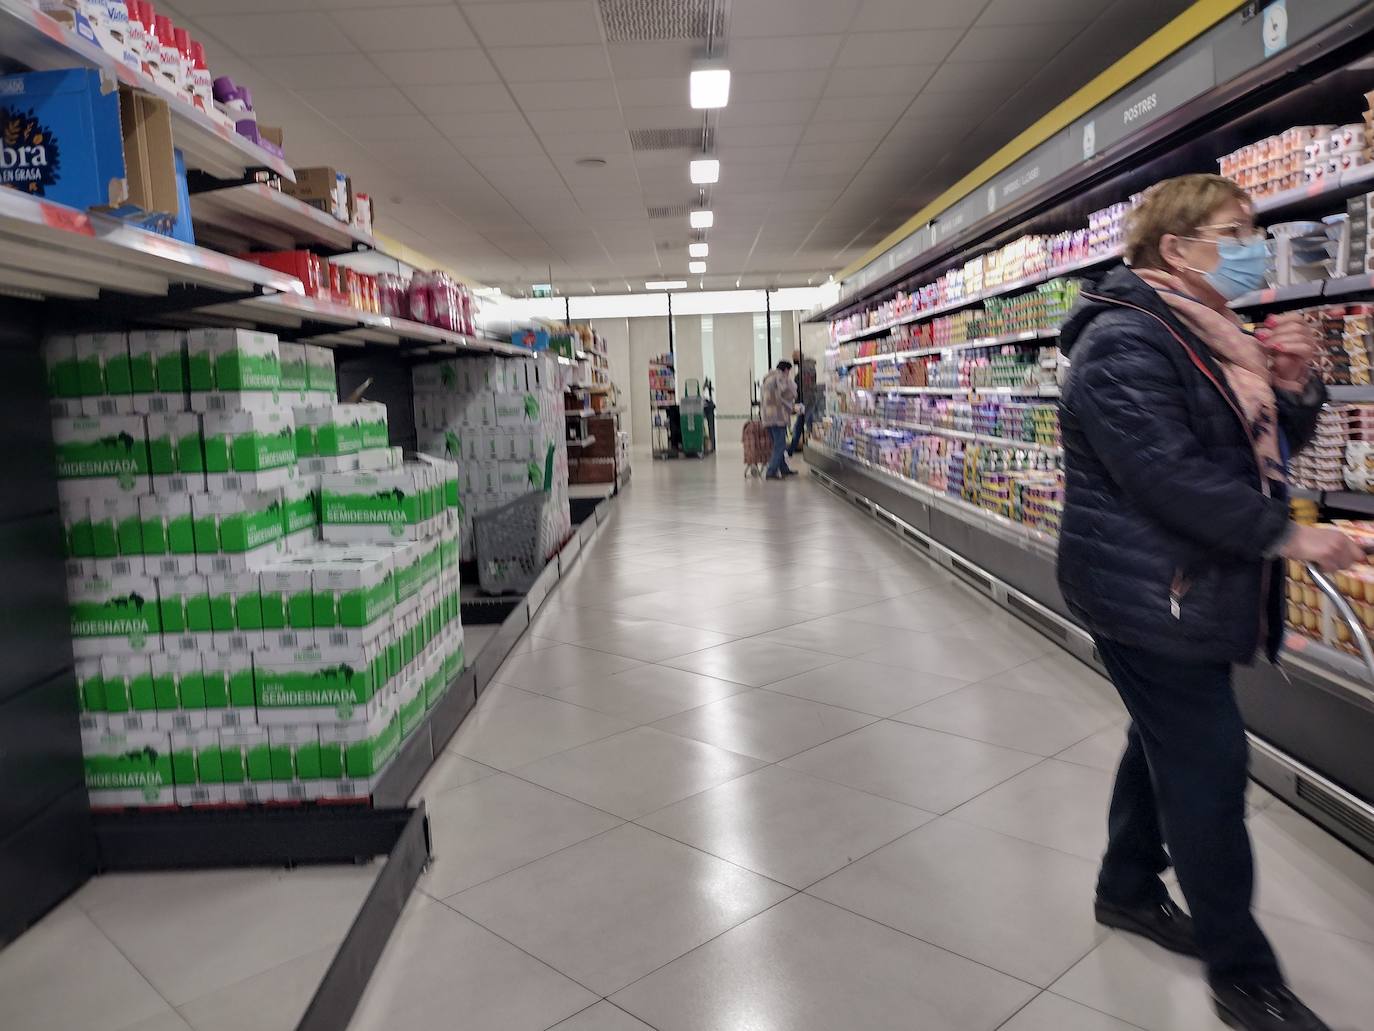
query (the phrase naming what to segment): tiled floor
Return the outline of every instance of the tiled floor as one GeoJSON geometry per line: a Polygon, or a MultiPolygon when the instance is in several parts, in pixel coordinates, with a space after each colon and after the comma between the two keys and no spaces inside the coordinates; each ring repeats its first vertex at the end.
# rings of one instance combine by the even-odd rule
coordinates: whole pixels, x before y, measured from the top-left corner
{"type": "MultiPolygon", "coordinates": [[[[1215,1031],[1198,965],[1095,926],[1090,898],[1125,716],[1109,684],[894,541],[871,522],[809,482],[745,482],[732,454],[701,463],[640,464],[612,522],[538,618],[422,789],[432,816],[435,858],[370,985],[351,1030],[580,1031],[880,1031],[1215,1031]]],[[[1260,866],[1259,907],[1299,989],[1339,1031],[1374,1030],[1374,868],[1256,788],[1250,821],[1260,866]]]]}
{"type": "MultiPolygon", "coordinates": [[[[430,812],[434,856],[368,988],[350,1031],[760,1031],[1217,1031],[1197,964],[1095,926],[1089,909],[1112,772],[1122,744],[1124,713],[1107,683],[809,482],[744,482],[734,454],[701,463],[640,464],[617,513],[517,647],[420,790],[430,812]]],[[[0,955],[0,1030],[12,1031],[291,1031],[376,873],[375,868],[125,876],[97,879],[0,955]]],[[[1258,909],[1299,989],[1339,1031],[1374,1031],[1374,867],[1256,788],[1250,824],[1259,864],[1258,909]]]]}

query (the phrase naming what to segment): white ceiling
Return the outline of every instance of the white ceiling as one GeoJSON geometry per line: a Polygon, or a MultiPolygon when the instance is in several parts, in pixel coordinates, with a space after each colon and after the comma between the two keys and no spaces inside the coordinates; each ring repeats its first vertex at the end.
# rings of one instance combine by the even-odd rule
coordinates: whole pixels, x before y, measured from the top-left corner
{"type": "MultiPolygon", "coordinates": [[[[689,36],[708,0],[177,0],[173,16],[205,41],[214,74],[229,74],[252,89],[261,120],[286,127],[288,157],[296,165],[329,164],[347,171],[375,200],[379,229],[475,279],[516,293],[550,277],[566,293],[639,286],[645,278],[685,275],[690,231],[685,217],[650,218],[648,209],[691,204],[698,195],[686,176],[689,150],[632,150],[632,129],[702,130],[703,116],[687,104],[687,73],[706,40],[689,36]],[[604,158],[604,168],[579,166],[584,157],[604,158]]],[[[723,175],[707,197],[716,212],[705,288],[806,285],[856,258],[1006,141],[1189,4],[1187,0],[716,0],[726,10],[724,43],[733,78],[730,106],[711,115],[723,175]]]]}

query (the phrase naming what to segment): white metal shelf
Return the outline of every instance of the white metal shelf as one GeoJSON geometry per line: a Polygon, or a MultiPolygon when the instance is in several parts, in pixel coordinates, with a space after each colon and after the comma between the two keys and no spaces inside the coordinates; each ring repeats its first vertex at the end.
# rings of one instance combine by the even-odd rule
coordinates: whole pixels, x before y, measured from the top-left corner
{"type": "Polygon", "coordinates": [[[294,182],[294,173],[288,163],[239,135],[231,126],[224,125],[89,41],[81,38],[54,19],[36,9],[29,0],[0,0],[0,56],[34,70],[58,70],[81,66],[100,70],[114,77],[121,84],[166,102],[171,110],[173,142],[182,152],[189,168],[198,169],[218,178],[235,179],[256,168],[265,168],[294,182]]]}
{"type": "Polygon", "coordinates": [[[910,313],[897,319],[850,334],[834,337],[830,343],[837,345],[868,337],[880,335],[898,326],[922,322],[940,315],[980,303],[990,298],[1011,293],[1077,272],[1116,261],[1121,257],[1121,251],[1113,251],[1106,254],[1090,257],[1029,276],[959,299],[910,313]]]}
{"type": "Polygon", "coordinates": [[[191,198],[192,217],[198,236],[227,241],[236,248],[245,250],[257,248],[290,250],[299,247],[320,247],[343,253],[359,246],[375,250],[375,238],[304,202],[262,183],[250,184],[193,194],[191,198]]]}
{"type": "Polygon", "coordinates": [[[1304,207],[1317,200],[1338,200],[1353,193],[1374,186],[1374,164],[1366,164],[1345,171],[1334,181],[1327,180],[1319,184],[1309,184],[1256,200],[1252,206],[1256,216],[1277,216],[1292,210],[1304,207]]]}
{"type": "Polygon", "coordinates": [[[921,349],[898,351],[858,357],[835,363],[836,367],[854,366],[906,360],[911,358],[941,354],[983,347],[1003,346],[1009,344],[1056,338],[1059,334],[1059,328],[1046,328],[973,339],[958,343],[921,349]]]}
{"type": "Polygon", "coordinates": [[[117,219],[56,204],[9,189],[0,189],[0,287],[30,297],[95,298],[101,290],[144,296],[165,296],[171,284],[184,284],[236,292],[256,290],[276,291],[278,296],[301,296],[304,287],[297,279],[245,261],[133,227],[117,219]]]}
{"type": "Polygon", "coordinates": [[[1036,442],[1019,440],[993,435],[958,430],[926,424],[885,418],[881,415],[849,412],[834,413],[839,417],[861,419],[916,432],[948,437],[986,445],[1017,449],[1034,450],[1057,456],[1064,454],[1062,447],[1040,444],[1036,442]]]}

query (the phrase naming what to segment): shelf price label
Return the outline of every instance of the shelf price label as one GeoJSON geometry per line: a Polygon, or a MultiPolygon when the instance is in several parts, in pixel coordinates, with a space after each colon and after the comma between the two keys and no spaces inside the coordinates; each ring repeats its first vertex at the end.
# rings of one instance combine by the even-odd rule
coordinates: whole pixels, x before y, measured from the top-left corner
{"type": "Polygon", "coordinates": [[[94,229],[89,216],[84,212],[62,205],[49,202],[41,202],[39,207],[44,223],[52,228],[87,236],[95,236],[94,229]]]}

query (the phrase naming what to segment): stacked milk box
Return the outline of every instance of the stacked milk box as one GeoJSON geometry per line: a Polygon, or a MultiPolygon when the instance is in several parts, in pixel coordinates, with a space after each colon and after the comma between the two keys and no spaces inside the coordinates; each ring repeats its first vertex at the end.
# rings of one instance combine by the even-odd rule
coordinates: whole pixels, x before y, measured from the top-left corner
{"type": "Polygon", "coordinates": [[[563,367],[548,353],[539,353],[527,358],[469,357],[418,366],[413,374],[415,414],[419,450],[458,462],[463,558],[472,559],[472,519],[537,489],[549,492],[539,542],[542,555],[550,556],[570,534],[571,522],[568,495],[568,465],[563,412],[563,367]]]}
{"type": "Polygon", "coordinates": [[[52,396],[60,496],[67,544],[72,634],[82,710],[88,786],[93,806],[186,805],[365,797],[401,741],[462,668],[462,634],[458,614],[458,525],[446,502],[456,490],[457,469],[440,461],[405,463],[388,442],[385,405],[338,403],[332,351],[243,330],[204,329],[53,337],[45,345],[52,396]],[[347,500],[359,494],[386,495],[386,504],[369,503],[360,528],[347,500]],[[321,494],[336,498],[333,523],[321,527],[321,494]]]}

